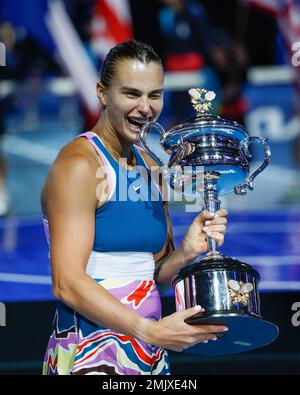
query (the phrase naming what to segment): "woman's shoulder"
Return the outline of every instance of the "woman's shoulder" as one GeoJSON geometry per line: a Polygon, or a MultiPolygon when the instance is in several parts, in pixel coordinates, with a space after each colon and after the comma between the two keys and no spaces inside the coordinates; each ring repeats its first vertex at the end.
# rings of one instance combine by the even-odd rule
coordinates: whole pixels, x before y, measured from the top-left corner
{"type": "Polygon", "coordinates": [[[78,193],[77,188],[94,191],[95,187],[99,181],[95,176],[98,168],[102,163],[101,158],[96,156],[94,150],[86,139],[80,138],[82,139],[75,139],[69,142],[60,149],[55,160],[49,170],[42,188],[41,195],[42,208],[46,206],[46,201],[48,196],[53,193],[55,194],[61,190],[65,193],[67,189],[69,193],[78,193]]]}
{"type": "Polygon", "coordinates": [[[71,167],[77,169],[94,170],[98,166],[102,164],[101,158],[99,157],[90,143],[86,138],[75,138],[63,146],[58,153],[56,158],[52,165],[52,169],[57,168],[62,168],[60,169],[71,167]]]}

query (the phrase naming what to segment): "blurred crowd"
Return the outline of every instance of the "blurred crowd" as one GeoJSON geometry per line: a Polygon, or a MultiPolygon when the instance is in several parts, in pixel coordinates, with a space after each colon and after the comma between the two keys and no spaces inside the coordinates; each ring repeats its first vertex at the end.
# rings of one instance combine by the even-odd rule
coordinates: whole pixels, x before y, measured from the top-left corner
{"type": "MultiPolygon", "coordinates": [[[[223,117],[243,123],[247,104],[241,93],[249,65],[274,64],[278,61],[276,50],[276,23],[271,17],[261,12],[249,10],[244,0],[228,0],[224,2],[212,0],[153,0],[149,2],[129,1],[131,13],[134,37],[152,44],[162,58],[167,72],[188,72],[201,73],[208,88],[217,90],[218,98],[216,111],[223,117]],[[271,44],[267,47],[252,49],[260,28],[271,44]]],[[[8,21],[0,20],[0,41],[4,43],[6,48],[6,66],[0,68],[0,128],[0,144],[6,129],[6,119],[18,106],[23,94],[26,95],[27,116],[33,118],[37,115],[36,104],[37,98],[44,88],[44,82],[49,76],[66,76],[66,71],[54,52],[50,51],[23,27],[14,25],[8,21]],[[4,85],[4,81],[12,81],[17,89],[4,85]]],[[[101,58],[92,53],[91,32],[94,0],[65,0],[63,3],[86,50],[98,71],[101,66],[101,58]]],[[[190,116],[192,111],[187,94],[180,91],[173,91],[166,96],[166,102],[171,114],[168,121],[172,124],[190,116]]],[[[0,216],[9,213],[9,201],[5,188],[5,180],[6,168],[4,156],[0,147],[0,216]]],[[[82,130],[91,127],[92,120],[82,104],[82,130]]]]}

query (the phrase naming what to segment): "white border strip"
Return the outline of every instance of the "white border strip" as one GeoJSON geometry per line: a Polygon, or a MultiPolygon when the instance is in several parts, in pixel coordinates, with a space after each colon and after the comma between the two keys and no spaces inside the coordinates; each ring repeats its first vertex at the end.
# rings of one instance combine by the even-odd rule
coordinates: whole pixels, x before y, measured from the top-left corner
{"type": "Polygon", "coordinates": [[[293,255],[286,256],[282,255],[279,255],[275,256],[238,256],[233,258],[238,259],[244,262],[251,262],[251,264],[254,264],[258,266],[277,266],[300,265],[300,256],[298,255],[293,256],[293,255]]]}
{"type": "Polygon", "coordinates": [[[5,282],[25,283],[36,284],[51,285],[52,281],[51,276],[35,275],[20,274],[10,273],[0,273],[0,281],[5,282]]]}
{"type": "Polygon", "coordinates": [[[259,285],[259,289],[262,290],[270,290],[272,291],[277,290],[300,290],[300,281],[261,281],[259,285]]]}
{"type": "Polygon", "coordinates": [[[58,150],[51,149],[45,145],[34,143],[19,137],[7,134],[6,133],[3,143],[3,148],[5,152],[12,154],[18,155],[26,158],[32,161],[35,161],[43,164],[48,165],[52,164],[55,159],[57,154],[58,154],[58,150]]]}

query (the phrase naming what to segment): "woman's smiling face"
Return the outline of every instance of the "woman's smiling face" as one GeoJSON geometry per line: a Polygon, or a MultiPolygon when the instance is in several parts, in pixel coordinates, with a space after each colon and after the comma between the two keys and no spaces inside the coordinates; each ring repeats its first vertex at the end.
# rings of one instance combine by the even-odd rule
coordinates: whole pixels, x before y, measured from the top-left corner
{"type": "Polygon", "coordinates": [[[143,63],[137,60],[124,59],[116,64],[113,77],[110,85],[107,89],[98,83],[98,96],[101,102],[105,107],[105,115],[107,124],[111,131],[116,132],[131,143],[135,143],[139,141],[139,132],[142,126],[146,122],[156,120],[161,112],[163,104],[163,70],[161,65],[155,62],[143,63]]]}

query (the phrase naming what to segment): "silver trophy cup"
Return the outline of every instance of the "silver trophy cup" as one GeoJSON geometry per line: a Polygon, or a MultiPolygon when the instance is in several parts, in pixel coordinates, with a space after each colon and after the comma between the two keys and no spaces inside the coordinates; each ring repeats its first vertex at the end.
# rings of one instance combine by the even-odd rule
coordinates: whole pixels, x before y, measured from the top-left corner
{"type": "MultiPolygon", "coordinates": [[[[189,89],[192,105],[197,112],[196,116],[166,131],[156,122],[150,122],[144,125],[140,133],[140,140],[143,147],[159,164],[163,170],[163,174],[168,175],[171,186],[178,190],[184,184],[185,169],[189,169],[189,189],[197,192],[203,196],[204,209],[215,212],[220,208],[219,196],[233,192],[239,195],[247,194],[247,190],[253,190],[253,179],[265,169],[271,158],[270,150],[265,138],[249,137],[244,127],[237,123],[209,114],[215,94],[204,89],[189,89]],[[146,140],[151,128],[156,128],[161,136],[160,145],[170,156],[167,167],[162,161],[147,145],[146,140]],[[264,151],[264,160],[260,167],[250,175],[248,158],[252,157],[247,147],[254,142],[260,143],[264,151]]],[[[262,318],[260,311],[260,301],[258,287],[260,276],[258,272],[248,264],[227,256],[217,251],[216,241],[208,237],[209,252],[203,257],[198,257],[190,264],[179,271],[171,281],[175,291],[176,310],[180,311],[199,304],[206,310],[185,321],[190,324],[215,324],[228,325],[228,333],[216,334],[219,339],[215,342],[201,343],[189,349],[188,352],[204,355],[223,355],[252,350],[270,343],[278,336],[278,327],[262,318]]]]}

